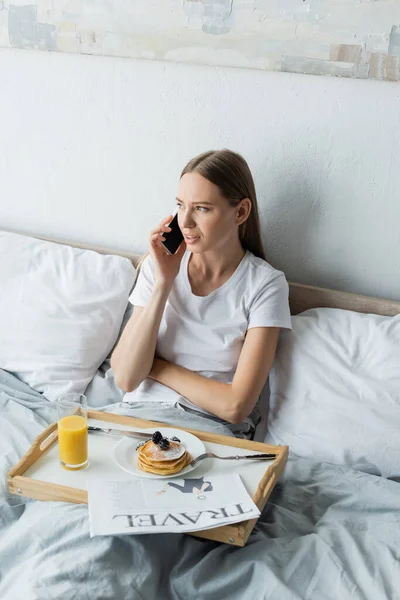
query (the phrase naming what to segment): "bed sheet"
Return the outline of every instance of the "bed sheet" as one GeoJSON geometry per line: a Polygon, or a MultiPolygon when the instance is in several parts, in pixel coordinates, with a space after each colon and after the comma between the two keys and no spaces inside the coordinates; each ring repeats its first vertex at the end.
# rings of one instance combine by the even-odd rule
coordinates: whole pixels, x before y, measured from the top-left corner
{"type": "MultiPolygon", "coordinates": [[[[29,447],[36,435],[55,418],[53,407],[38,394],[9,374],[0,370],[0,599],[5,600],[82,600],[87,599],[178,600],[192,598],[207,600],[306,600],[400,600],[400,486],[398,482],[336,465],[330,465],[299,458],[290,458],[283,476],[273,493],[246,546],[239,548],[179,534],[99,537],[89,539],[88,508],[84,505],[26,500],[7,494],[5,474],[29,447]]],[[[135,415],[193,427],[204,426],[221,434],[221,426],[212,422],[202,423],[184,413],[163,406],[139,407],[135,415]]],[[[106,409],[130,415],[126,407],[118,403],[106,409]]]]}

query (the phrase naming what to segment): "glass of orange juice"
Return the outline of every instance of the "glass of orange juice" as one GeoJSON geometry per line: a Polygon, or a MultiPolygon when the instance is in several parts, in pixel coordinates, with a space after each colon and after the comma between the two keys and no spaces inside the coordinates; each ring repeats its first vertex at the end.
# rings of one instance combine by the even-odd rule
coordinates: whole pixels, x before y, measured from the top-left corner
{"type": "Polygon", "coordinates": [[[60,465],[67,470],[79,470],[85,468],[88,464],[88,438],[87,415],[87,400],[85,395],[77,393],[70,393],[60,396],[57,402],[58,422],[58,434],[60,465]]]}

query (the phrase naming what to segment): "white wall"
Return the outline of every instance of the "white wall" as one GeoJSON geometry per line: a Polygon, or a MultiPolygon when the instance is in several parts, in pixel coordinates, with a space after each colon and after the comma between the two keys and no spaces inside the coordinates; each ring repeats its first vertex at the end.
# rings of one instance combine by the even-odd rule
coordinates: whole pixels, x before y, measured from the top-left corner
{"type": "Polygon", "coordinates": [[[10,229],[140,251],[145,250],[148,230],[172,209],[180,170],[191,156],[208,149],[227,147],[243,153],[254,172],[261,210],[263,230],[270,263],[286,272],[288,279],[400,300],[400,84],[393,83],[196,66],[18,50],[0,49],[0,228],[10,229]]]}

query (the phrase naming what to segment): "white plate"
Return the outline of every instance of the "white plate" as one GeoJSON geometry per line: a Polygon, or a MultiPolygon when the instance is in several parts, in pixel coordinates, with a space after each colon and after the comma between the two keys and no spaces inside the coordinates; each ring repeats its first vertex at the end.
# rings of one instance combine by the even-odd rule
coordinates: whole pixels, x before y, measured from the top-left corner
{"type": "MultiPolygon", "coordinates": [[[[123,470],[136,476],[147,478],[161,479],[166,478],[181,477],[196,468],[189,465],[176,474],[168,475],[158,475],[142,471],[137,464],[137,447],[141,440],[125,436],[117,443],[114,449],[114,457],[117,463],[123,470]]],[[[170,438],[174,436],[178,437],[181,442],[191,455],[193,459],[206,452],[204,444],[195,436],[187,432],[170,428],[160,428],[159,430],[164,437],[170,438]]]]}

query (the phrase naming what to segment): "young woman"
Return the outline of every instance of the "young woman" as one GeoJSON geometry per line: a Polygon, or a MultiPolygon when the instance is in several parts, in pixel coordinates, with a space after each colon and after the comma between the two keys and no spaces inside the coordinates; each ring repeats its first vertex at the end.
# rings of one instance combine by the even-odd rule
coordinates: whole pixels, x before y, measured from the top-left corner
{"type": "Polygon", "coordinates": [[[151,232],[149,254],[143,262],[136,285],[130,298],[134,311],[113,353],[111,361],[117,385],[126,392],[124,400],[131,403],[158,400],[184,410],[234,425],[233,432],[249,437],[254,433],[256,405],[269,374],[276,350],[280,329],[291,329],[287,282],[284,275],[266,262],[261,239],[255,187],[249,167],[240,155],[228,150],[204,152],[190,161],[182,171],[177,195],[178,223],[185,238],[175,255],[169,255],[161,243],[173,216],[168,216],[151,232]]]}

